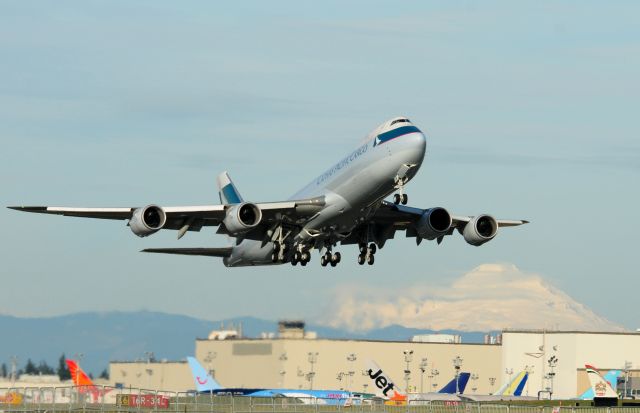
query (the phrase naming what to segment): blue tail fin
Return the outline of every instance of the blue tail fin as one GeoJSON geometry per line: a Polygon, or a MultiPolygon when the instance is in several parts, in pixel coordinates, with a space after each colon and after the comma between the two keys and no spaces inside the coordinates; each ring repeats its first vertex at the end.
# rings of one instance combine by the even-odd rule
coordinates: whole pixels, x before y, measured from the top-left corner
{"type": "MultiPolygon", "coordinates": [[[[623,373],[619,370],[609,370],[604,376],[604,380],[609,383],[613,390],[617,390],[617,380],[619,376],[623,373]]],[[[589,400],[593,399],[595,395],[592,387],[588,388],[582,395],[578,396],[579,399],[585,400],[589,400]]]]}
{"type": "Polygon", "coordinates": [[[234,204],[238,204],[243,202],[243,200],[237,189],[226,171],[217,176],[217,183],[219,192],[220,202],[225,205],[234,204]]]}
{"type": "Polygon", "coordinates": [[[516,388],[513,395],[516,396],[521,396],[522,394],[522,392],[528,379],[528,372],[526,372],[523,377],[522,379],[516,388]]]}
{"type": "Polygon", "coordinates": [[[196,387],[197,392],[204,392],[208,391],[221,389],[222,387],[204,368],[195,358],[191,357],[187,357],[188,363],[192,373],[196,387]]]}
{"type": "Polygon", "coordinates": [[[456,377],[452,380],[439,391],[439,393],[454,394],[458,393],[463,394],[470,377],[470,373],[466,372],[463,372],[459,374],[456,384],[456,377]]]}

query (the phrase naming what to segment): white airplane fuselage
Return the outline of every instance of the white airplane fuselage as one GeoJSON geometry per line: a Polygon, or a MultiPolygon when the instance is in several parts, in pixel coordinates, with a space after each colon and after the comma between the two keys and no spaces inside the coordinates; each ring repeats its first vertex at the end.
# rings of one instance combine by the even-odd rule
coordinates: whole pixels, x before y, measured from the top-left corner
{"type": "MultiPolygon", "coordinates": [[[[318,230],[330,228],[335,233],[348,234],[366,217],[370,208],[397,190],[397,177],[405,178],[405,183],[414,177],[422,164],[426,151],[426,136],[410,123],[405,123],[402,127],[388,130],[380,130],[384,125],[373,132],[365,142],[295,194],[289,199],[305,199],[324,196],[325,204],[324,208],[304,225],[304,229],[296,236],[298,241],[309,241],[318,230]],[[384,135],[386,140],[382,141],[377,137],[384,135]]],[[[239,244],[234,246],[231,255],[223,260],[226,267],[273,264],[271,257],[274,245],[270,242],[262,246],[262,242],[253,240],[244,240],[239,244]]]]}

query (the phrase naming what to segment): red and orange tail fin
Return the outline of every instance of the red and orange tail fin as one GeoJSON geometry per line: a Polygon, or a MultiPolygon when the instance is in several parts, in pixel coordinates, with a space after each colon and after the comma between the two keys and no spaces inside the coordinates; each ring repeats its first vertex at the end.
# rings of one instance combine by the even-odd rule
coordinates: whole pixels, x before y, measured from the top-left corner
{"type": "Polygon", "coordinates": [[[78,365],[76,361],[72,360],[66,360],[66,362],[70,372],[72,380],[76,386],[82,386],[86,387],[90,386],[94,386],[94,384],[90,378],[78,365]]]}

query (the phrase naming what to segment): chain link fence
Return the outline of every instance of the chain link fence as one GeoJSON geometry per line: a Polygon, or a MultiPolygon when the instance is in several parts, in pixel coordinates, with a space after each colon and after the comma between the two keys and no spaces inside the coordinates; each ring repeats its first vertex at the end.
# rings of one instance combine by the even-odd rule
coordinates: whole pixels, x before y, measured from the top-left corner
{"type": "Polygon", "coordinates": [[[242,397],[222,396],[181,392],[154,391],[130,388],[118,388],[106,386],[90,386],[86,387],[42,387],[0,388],[0,413],[19,412],[39,412],[43,413],[66,412],[102,412],[145,413],[155,412],[166,413],[336,413],[344,412],[361,413],[640,413],[640,407],[583,407],[548,405],[544,406],[472,402],[413,400],[404,405],[387,405],[382,400],[299,398],[275,397],[242,397]]]}

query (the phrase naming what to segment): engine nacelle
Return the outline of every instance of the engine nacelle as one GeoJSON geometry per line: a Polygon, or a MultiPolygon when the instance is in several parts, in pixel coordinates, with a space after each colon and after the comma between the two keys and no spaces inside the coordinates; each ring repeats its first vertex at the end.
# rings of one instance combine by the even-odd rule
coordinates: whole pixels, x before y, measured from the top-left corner
{"type": "Polygon", "coordinates": [[[132,217],[129,222],[129,226],[134,234],[140,237],[146,237],[156,232],[162,228],[166,221],[166,214],[162,208],[156,205],[148,205],[148,206],[134,210],[132,217]]]}
{"type": "Polygon", "coordinates": [[[440,236],[445,235],[450,228],[452,223],[452,218],[446,209],[440,207],[436,207],[425,211],[419,220],[416,225],[416,231],[418,236],[424,239],[431,240],[438,238],[440,236]]]}
{"type": "Polygon", "coordinates": [[[463,233],[464,238],[467,243],[475,246],[479,246],[491,240],[496,236],[498,229],[498,223],[494,218],[488,215],[480,215],[475,217],[468,222],[464,228],[463,233]]]}
{"type": "Polygon", "coordinates": [[[262,216],[260,208],[256,205],[252,203],[241,203],[243,204],[233,205],[228,209],[223,223],[227,231],[231,235],[242,234],[257,226],[261,222],[262,216]]]}

